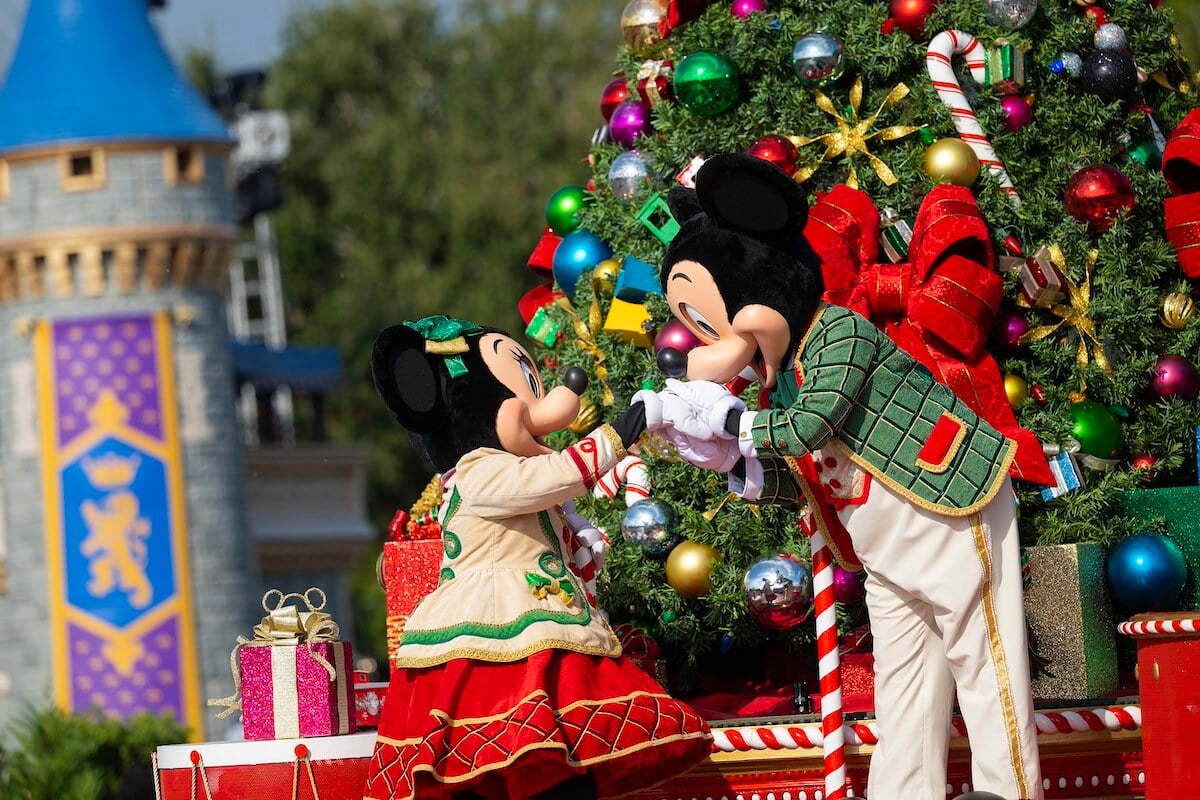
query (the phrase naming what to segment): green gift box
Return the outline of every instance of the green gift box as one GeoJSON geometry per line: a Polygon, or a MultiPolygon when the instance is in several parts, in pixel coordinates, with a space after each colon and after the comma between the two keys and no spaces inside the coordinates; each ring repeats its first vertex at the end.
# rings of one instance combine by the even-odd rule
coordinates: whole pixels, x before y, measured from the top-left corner
{"type": "Polygon", "coordinates": [[[1025,605],[1035,666],[1032,690],[1036,699],[1078,701],[1101,697],[1114,691],[1118,685],[1116,628],[1111,598],[1105,578],[1105,548],[1095,543],[1029,547],[1025,550],[1026,568],[1028,572],[1025,605]]]}
{"type": "Polygon", "coordinates": [[[1180,547],[1188,566],[1188,577],[1181,595],[1175,605],[1175,610],[1200,611],[1200,589],[1196,577],[1196,565],[1200,565],[1200,486],[1182,486],[1168,488],[1137,490],[1120,493],[1117,497],[1118,505],[1128,517],[1148,523],[1165,518],[1166,526],[1164,533],[1180,547]]]}

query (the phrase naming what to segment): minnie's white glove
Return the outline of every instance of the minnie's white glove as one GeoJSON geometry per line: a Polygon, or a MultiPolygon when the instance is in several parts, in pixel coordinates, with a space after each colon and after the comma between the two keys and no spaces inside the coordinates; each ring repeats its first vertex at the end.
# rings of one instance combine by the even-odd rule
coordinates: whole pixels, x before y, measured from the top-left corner
{"type": "Polygon", "coordinates": [[[668,389],[661,392],[655,392],[651,390],[641,390],[633,396],[631,403],[643,402],[645,408],[647,431],[660,431],[667,428],[682,432],[695,439],[710,439],[714,437],[709,427],[708,419],[709,413],[706,409],[694,404],[685,397],[671,390],[671,383],[680,383],[671,379],[667,379],[668,389]]]}

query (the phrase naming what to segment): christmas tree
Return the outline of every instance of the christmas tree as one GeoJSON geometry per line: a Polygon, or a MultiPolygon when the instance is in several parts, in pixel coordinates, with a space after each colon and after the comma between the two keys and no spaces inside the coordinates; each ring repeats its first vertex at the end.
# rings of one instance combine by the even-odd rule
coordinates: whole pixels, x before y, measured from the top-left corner
{"type": "MultiPolygon", "coordinates": [[[[1171,11],[1153,0],[739,0],[719,3],[631,0],[623,11],[617,76],[600,95],[604,120],[588,159],[592,174],[548,198],[546,230],[529,264],[546,282],[522,298],[521,309],[549,380],[566,365],[582,365],[593,377],[577,427],[581,433],[626,406],[638,388],[660,388],[665,377],[654,362],[656,348],[692,346],[658,295],[657,265],[675,227],[663,198],[705,158],[719,152],[750,152],[792,173],[815,203],[840,183],[856,186],[873,201],[872,220],[844,236],[848,258],[840,287],[825,274],[831,302],[872,290],[869,282],[900,281],[905,299],[890,306],[877,299],[855,307],[889,330],[904,329],[921,340],[956,391],[978,393],[983,407],[1033,433],[1022,440],[1021,531],[1024,544],[1115,543],[1156,524],[1124,516],[1117,498],[1138,487],[1195,485],[1200,382],[1191,279],[1200,269],[1186,247],[1189,194],[1200,189],[1186,158],[1164,160],[1189,133],[1184,118],[1197,102],[1191,72],[1179,49],[1171,11]],[[939,290],[912,234],[918,215],[936,215],[924,202],[941,182],[972,188],[997,257],[979,256],[979,273],[968,277],[967,329],[947,332],[912,299],[939,290]]],[[[613,489],[579,506],[613,538],[600,598],[614,620],[641,626],[670,651],[683,689],[694,667],[726,653],[760,652],[764,644],[799,646],[812,639],[812,627],[787,608],[752,609],[742,581],[754,563],[781,553],[804,559],[809,548],[794,511],[731,500],[723,476],[681,464],[667,446],[649,437],[628,499],[613,489]],[[645,493],[675,512],[677,537],[644,528],[619,535],[630,502],[645,493]]],[[[845,627],[865,623],[852,579],[838,585],[845,627]]]]}

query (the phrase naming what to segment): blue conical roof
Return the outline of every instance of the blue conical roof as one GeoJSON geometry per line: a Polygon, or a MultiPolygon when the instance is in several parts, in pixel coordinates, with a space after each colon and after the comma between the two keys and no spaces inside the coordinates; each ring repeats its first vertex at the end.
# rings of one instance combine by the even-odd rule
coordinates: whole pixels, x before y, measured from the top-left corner
{"type": "Polygon", "coordinates": [[[149,20],[146,0],[30,0],[22,35],[0,95],[0,154],[48,145],[148,140],[232,141],[226,125],[186,81],[171,62],[149,20]]]}

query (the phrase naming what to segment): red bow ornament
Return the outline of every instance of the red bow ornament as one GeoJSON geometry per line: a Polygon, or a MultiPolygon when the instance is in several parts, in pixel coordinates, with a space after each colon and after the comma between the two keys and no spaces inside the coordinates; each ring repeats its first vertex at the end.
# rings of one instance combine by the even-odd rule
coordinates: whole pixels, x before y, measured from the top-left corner
{"type": "Polygon", "coordinates": [[[997,272],[989,232],[971,192],[963,187],[940,185],[925,197],[914,224],[909,263],[878,263],[879,213],[868,195],[841,184],[812,207],[804,234],[822,259],[827,301],[867,316],[997,430],[1019,446],[1010,472],[1014,477],[1051,486],[1054,481],[1036,435],[1018,425],[1004,389],[998,365],[985,347],[992,323],[1003,296],[1003,281],[997,272]]]}
{"type": "Polygon", "coordinates": [[[1193,109],[1169,136],[1163,155],[1162,171],[1172,196],[1164,199],[1164,217],[1167,239],[1175,250],[1181,268],[1187,277],[1194,279],[1200,277],[1200,109],[1193,109]]]}

